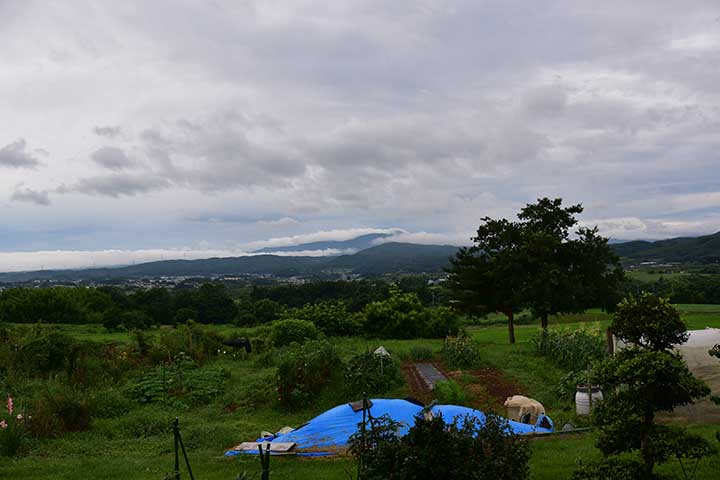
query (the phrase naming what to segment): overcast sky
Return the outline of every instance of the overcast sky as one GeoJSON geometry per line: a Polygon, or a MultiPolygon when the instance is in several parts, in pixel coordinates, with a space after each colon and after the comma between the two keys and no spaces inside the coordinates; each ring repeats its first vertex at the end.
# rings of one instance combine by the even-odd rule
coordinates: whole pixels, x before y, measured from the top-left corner
{"type": "Polygon", "coordinates": [[[402,229],[401,240],[465,243],[483,216],[508,216],[540,196],[557,196],[586,207],[581,220],[618,239],[658,238],[720,231],[720,3],[716,0],[460,1],[436,0],[300,1],[50,1],[0,0],[0,270],[113,263],[160,258],[234,254],[256,247],[330,238],[340,239],[380,229],[402,229]]]}

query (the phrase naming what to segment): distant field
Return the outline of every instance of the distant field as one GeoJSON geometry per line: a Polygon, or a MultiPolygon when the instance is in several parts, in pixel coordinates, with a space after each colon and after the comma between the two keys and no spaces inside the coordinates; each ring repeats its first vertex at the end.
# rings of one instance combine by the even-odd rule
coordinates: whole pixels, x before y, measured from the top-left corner
{"type": "Polygon", "coordinates": [[[671,271],[663,272],[640,270],[631,270],[625,272],[628,277],[637,280],[649,283],[654,282],[662,278],[669,279],[675,277],[687,276],[690,273],[686,272],[675,272],[671,271]]]}

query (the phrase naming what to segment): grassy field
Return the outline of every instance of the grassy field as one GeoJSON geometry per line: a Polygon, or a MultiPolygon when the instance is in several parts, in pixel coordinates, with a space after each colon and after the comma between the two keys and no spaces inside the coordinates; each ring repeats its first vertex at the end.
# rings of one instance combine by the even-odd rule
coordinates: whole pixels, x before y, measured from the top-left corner
{"type": "MultiPolygon", "coordinates": [[[[172,418],[178,416],[196,479],[231,479],[243,469],[258,476],[260,462],[253,456],[230,459],[221,456],[226,449],[239,442],[256,438],[261,430],[275,431],[286,425],[297,426],[337,403],[337,399],[320,397],[312,407],[296,413],[283,412],[273,405],[246,405],[243,400],[253,389],[274,387],[274,369],[267,359],[255,356],[245,359],[224,357],[212,362],[227,369],[232,374],[222,400],[192,409],[151,406],[140,407],[122,416],[96,420],[89,431],[67,434],[61,438],[33,441],[26,456],[0,462],[0,478],[19,479],[161,479],[173,468],[172,436],[168,428],[172,418]],[[228,398],[236,398],[239,406],[234,411],[222,407],[228,398]],[[142,425],[143,434],[138,434],[138,425],[142,425]]],[[[531,341],[539,328],[533,324],[516,327],[517,345],[507,345],[507,330],[505,324],[471,328],[471,333],[480,345],[483,360],[487,366],[497,369],[522,388],[522,392],[543,402],[552,418],[558,423],[572,417],[571,401],[558,397],[554,387],[565,372],[534,352],[531,341]]],[[[588,433],[532,439],[531,472],[534,479],[570,478],[578,460],[598,459],[599,453],[594,446],[594,435],[588,433]]],[[[322,459],[272,458],[271,479],[348,479],[355,466],[349,458],[322,459]]],[[[383,344],[393,355],[404,356],[415,345],[427,345],[438,351],[441,346],[441,340],[377,341],[354,339],[333,339],[343,357],[383,344]]],[[[679,305],[680,309],[690,328],[720,327],[720,305],[679,305]]],[[[606,328],[611,317],[599,311],[591,311],[581,315],[570,315],[551,319],[551,329],[606,328]]],[[[107,333],[100,326],[66,325],[59,327],[66,333],[88,340],[128,342],[131,338],[126,333],[107,333]]],[[[698,478],[714,479],[720,469],[720,455],[701,462],[698,478]]],[[[710,439],[719,428],[715,426],[692,425],[692,430],[710,439]]],[[[680,475],[680,466],[675,462],[671,462],[659,471],[680,475]]],[[[407,393],[402,387],[395,394],[400,397],[407,393]]],[[[217,327],[227,332],[233,327],[217,327]]]]}

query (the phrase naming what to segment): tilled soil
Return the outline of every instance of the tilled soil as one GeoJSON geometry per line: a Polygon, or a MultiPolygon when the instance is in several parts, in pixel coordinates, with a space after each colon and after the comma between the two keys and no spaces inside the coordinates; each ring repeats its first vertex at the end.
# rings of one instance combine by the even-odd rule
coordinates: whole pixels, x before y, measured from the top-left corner
{"type": "MultiPolygon", "coordinates": [[[[464,387],[471,396],[475,407],[497,411],[504,410],[503,403],[510,396],[524,393],[524,388],[507,378],[501,371],[490,368],[482,368],[468,372],[473,378],[473,382],[464,387]]],[[[413,362],[403,363],[402,370],[411,393],[411,396],[426,404],[432,401],[432,391],[423,380],[418,373],[413,362]]],[[[448,378],[460,381],[461,371],[448,371],[442,363],[433,362],[434,366],[448,378]]]]}

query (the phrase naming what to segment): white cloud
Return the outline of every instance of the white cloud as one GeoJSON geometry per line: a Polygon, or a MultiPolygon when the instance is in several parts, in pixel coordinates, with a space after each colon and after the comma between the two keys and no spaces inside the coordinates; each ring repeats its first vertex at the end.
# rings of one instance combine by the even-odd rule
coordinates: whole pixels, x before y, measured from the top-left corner
{"type": "Polygon", "coordinates": [[[393,228],[387,229],[365,228],[349,228],[315,232],[285,237],[274,238],[252,242],[242,245],[245,250],[250,251],[268,247],[285,247],[298,245],[307,243],[325,241],[342,241],[352,239],[362,235],[366,235],[375,233],[394,234],[402,231],[399,229],[393,228]]]}
{"type": "Polygon", "coordinates": [[[403,231],[388,237],[375,239],[374,244],[380,244],[392,242],[411,243],[417,244],[464,245],[469,243],[467,238],[463,237],[459,238],[452,238],[445,234],[422,232],[407,232],[403,231]]]}

